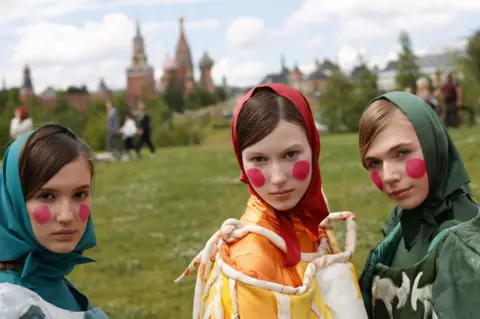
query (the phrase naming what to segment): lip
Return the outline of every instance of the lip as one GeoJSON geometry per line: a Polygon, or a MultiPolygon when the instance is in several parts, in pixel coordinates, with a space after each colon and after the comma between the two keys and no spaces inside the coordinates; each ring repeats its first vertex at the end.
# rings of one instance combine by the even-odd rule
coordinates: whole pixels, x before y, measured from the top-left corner
{"type": "Polygon", "coordinates": [[[282,190],[270,193],[272,195],[276,196],[280,196],[284,195],[289,194],[294,190],[292,189],[288,189],[290,190],[282,190]]]}
{"type": "Polygon", "coordinates": [[[402,199],[406,196],[408,192],[411,188],[410,186],[409,188],[405,188],[394,191],[389,194],[389,196],[391,196],[397,199],[402,199]]]}
{"type": "Polygon", "coordinates": [[[70,230],[66,229],[67,230],[61,230],[57,232],[53,233],[52,234],[52,235],[59,236],[70,236],[76,233],[78,231],[74,230],[70,230]]]}

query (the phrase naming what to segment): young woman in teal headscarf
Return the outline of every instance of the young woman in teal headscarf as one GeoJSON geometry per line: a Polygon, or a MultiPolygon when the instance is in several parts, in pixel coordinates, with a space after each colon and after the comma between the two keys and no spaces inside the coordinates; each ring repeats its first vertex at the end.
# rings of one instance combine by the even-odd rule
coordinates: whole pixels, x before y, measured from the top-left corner
{"type": "Polygon", "coordinates": [[[363,165],[369,172],[373,183],[384,193],[397,204],[383,227],[384,238],[369,254],[365,268],[359,280],[366,307],[370,318],[414,319],[419,318],[478,318],[478,298],[480,291],[480,226],[479,207],[474,200],[468,185],[470,180],[459,154],[445,127],[435,112],[419,98],[407,92],[390,92],[374,99],[366,109],[360,121],[359,136],[360,151],[363,165]]]}
{"type": "Polygon", "coordinates": [[[79,292],[66,278],[76,265],[94,261],[82,255],[84,251],[96,246],[96,238],[90,213],[93,173],[93,164],[90,149],[68,129],[60,125],[48,124],[19,138],[5,151],[1,172],[0,195],[0,318],[98,318],[108,318],[101,310],[91,306],[86,296],[79,292]]]}

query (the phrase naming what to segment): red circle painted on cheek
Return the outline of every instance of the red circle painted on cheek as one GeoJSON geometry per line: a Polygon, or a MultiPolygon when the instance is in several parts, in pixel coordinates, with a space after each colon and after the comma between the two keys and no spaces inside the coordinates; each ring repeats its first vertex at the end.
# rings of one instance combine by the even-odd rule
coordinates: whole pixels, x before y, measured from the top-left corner
{"type": "Polygon", "coordinates": [[[79,210],[79,217],[82,222],[86,222],[88,220],[90,213],[90,208],[88,205],[84,204],[81,204],[79,210]]]}
{"type": "Polygon", "coordinates": [[[377,187],[379,189],[382,191],[383,191],[383,182],[380,176],[377,172],[372,172],[370,175],[371,179],[373,182],[377,187]]]}
{"type": "Polygon", "coordinates": [[[309,161],[299,161],[294,165],[292,173],[294,179],[301,181],[303,181],[307,179],[309,175],[310,171],[311,165],[309,161]]]}
{"type": "Polygon", "coordinates": [[[33,217],[35,221],[39,224],[43,225],[48,223],[50,222],[52,218],[52,214],[48,206],[43,206],[36,208],[33,213],[33,217]]]}
{"type": "Polygon", "coordinates": [[[415,179],[419,179],[423,177],[425,175],[426,171],[426,164],[424,160],[422,159],[417,158],[413,158],[408,160],[405,166],[405,170],[408,176],[415,179]]]}
{"type": "Polygon", "coordinates": [[[265,177],[261,170],[254,168],[247,170],[246,174],[251,184],[255,187],[260,187],[264,186],[265,182],[265,177]]]}

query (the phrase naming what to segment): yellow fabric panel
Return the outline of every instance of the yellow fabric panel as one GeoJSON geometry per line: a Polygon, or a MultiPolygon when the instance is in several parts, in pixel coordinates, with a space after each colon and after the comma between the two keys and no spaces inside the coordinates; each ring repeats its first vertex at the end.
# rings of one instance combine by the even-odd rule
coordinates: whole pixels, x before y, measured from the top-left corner
{"type": "Polygon", "coordinates": [[[222,305],[224,313],[224,318],[232,318],[233,309],[232,302],[232,297],[230,291],[230,284],[229,279],[226,275],[221,275],[222,284],[221,291],[221,297],[222,305]]]}
{"type": "Polygon", "coordinates": [[[270,291],[243,284],[244,283],[237,282],[237,296],[239,313],[241,319],[257,319],[255,318],[264,319],[278,319],[277,308],[277,302],[274,294],[270,291]]]}

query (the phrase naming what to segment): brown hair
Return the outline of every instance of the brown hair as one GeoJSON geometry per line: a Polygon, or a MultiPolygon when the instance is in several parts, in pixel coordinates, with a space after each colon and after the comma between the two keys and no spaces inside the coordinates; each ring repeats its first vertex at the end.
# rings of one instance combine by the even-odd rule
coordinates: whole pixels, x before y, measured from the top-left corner
{"type": "Polygon", "coordinates": [[[21,185],[25,200],[29,199],[61,169],[65,166],[81,156],[86,159],[93,179],[94,171],[93,157],[91,149],[68,128],[58,124],[46,124],[37,129],[29,136],[24,145],[19,160],[19,170],[21,185]]]}
{"type": "Polygon", "coordinates": [[[239,152],[258,142],[273,132],[281,120],[285,120],[291,123],[298,125],[307,131],[305,122],[296,106],[288,99],[276,93],[273,89],[267,87],[263,87],[255,90],[252,96],[245,103],[239,113],[236,126],[236,133],[239,152]]]}
{"type": "Polygon", "coordinates": [[[366,108],[360,120],[359,127],[359,146],[361,158],[363,163],[364,157],[369,148],[372,141],[390,122],[392,116],[398,109],[396,105],[385,99],[381,99],[375,101],[366,108]]]}

